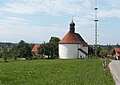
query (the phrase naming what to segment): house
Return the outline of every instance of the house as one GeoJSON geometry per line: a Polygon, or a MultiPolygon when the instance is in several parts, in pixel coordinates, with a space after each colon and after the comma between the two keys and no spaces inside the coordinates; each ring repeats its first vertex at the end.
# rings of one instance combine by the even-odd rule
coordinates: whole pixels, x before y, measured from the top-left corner
{"type": "Polygon", "coordinates": [[[120,59],[120,48],[114,48],[115,55],[113,55],[117,58],[115,59],[120,59]]]}
{"type": "Polygon", "coordinates": [[[38,48],[41,46],[39,44],[35,44],[31,51],[34,55],[37,55],[38,53],[38,48]]]}
{"type": "Polygon", "coordinates": [[[59,58],[62,59],[70,59],[83,58],[87,58],[88,56],[88,45],[80,35],[81,34],[75,33],[75,24],[72,19],[72,22],[70,24],[70,30],[69,31],[63,38],[59,43],[59,58]]]}
{"type": "Polygon", "coordinates": [[[39,50],[38,49],[40,48],[40,44],[35,44],[32,49],[31,51],[33,56],[33,59],[36,59],[40,57],[40,55],[38,53],[39,50]]]}

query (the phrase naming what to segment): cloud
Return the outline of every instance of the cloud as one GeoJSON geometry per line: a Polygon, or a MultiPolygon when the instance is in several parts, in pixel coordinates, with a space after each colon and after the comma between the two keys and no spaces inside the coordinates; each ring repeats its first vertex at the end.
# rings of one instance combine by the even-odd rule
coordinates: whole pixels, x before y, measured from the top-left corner
{"type": "Polygon", "coordinates": [[[61,32],[58,32],[58,30],[62,27],[53,26],[55,27],[43,27],[35,25],[21,23],[21,25],[18,23],[11,24],[7,22],[8,23],[0,23],[0,31],[1,29],[0,34],[0,41],[4,41],[7,42],[5,41],[14,42],[19,42],[21,39],[26,41],[32,43],[35,41],[37,43],[42,43],[43,41],[47,41],[49,40],[51,36],[56,36],[62,38],[65,31],[64,29],[61,29],[61,32]]]}
{"type": "Polygon", "coordinates": [[[16,24],[19,25],[24,24],[28,24],[24,18],[21,18],[17,16],[7,16],[2,19],[0,21],[1,26],[3,26],[7,24],[7,25],[11,24],[15,26],[16,24]]]}
{"type": "MultiPolygon", "coordinates": [[[[64,20],[59,18],[61,18],[74,16],[74,20],[76,24],[76,30],[85,38],[88,42],[93,44],[95,42],[91,39],[94,39],[94,21],[93,23],[94,17],[94,0],[6,0],[8,1],[4,1],[4,3],[0,3],[0,15],[2,15],[0,20],[0,30],[3,30],[1,31],[0,32],[0,40],[6,40],[13,41],[13,40],[18,42],[21,38],[22,39],[32,42],[30,41],[38,41],[36,42],[46,41],[52,36],[57,36],[61,38],[65,35],[64,34],[68,31],[68,28],[64,28],[65,24],[63,24],[65,21],[60,22],[61,25],[56,24],[56,23],[51,23],[55,25],[52,26],[48,25],[50,21],[47,18],[52,16],[53,17],[56,18],[54,22],[58,21],[56,19],[60,20],[64,20]],[[44,15],[45,13],[45,17],[43,21],[41,21],[37,19],[33,19],[32,17],[37,18],[43,14],[44,17],[44,15]],[[47,20],[47,22],[46,26],[41,26],[38,24],[45,23],[46,23],[47,20]],[[57,31],[61,30],[60,31],[60,32],[57,31]],[[2,17],[3,16],[4,14],[4,17],[2,17]]],[[[97,1],[100,2],[98,6],[99,8],[98,13],[99,19],[108,18],[120,18],[120,5],[119,7],[120,1],[118,0],[101,0],[97,1]]],[[[104,27],[100,29],[104,29],[104,27]]],[[[51,19],[52,20],[54,18],[51,18],[51,19]]]]}
{"type": "MultiPolygon", "coordinates": [[[[83,24],[85,23],[85,24],[89,22],[91,22],[92,19],[94,19],[94,11],[92,7],[93,7],[93,1],[91,0],[28,0],[30,1],[26,0],[21,0],[15,1],[17,0],[14,0],[10,1],[6,3],[4,3],[2,7],[0,8],[6,12],[14,13],[19,14],[28,14],[33,15],[37,13],[45,13],[49,15],[57,16],[61,15],[62,16],[75,16],[77,19],[76,18],[77,22],[79,18],[79,21],[79,22],[83,24]]],[[[109,12],[108,10],[100,9],[99,12],[99,16],[100,18],[109,17],[109,16],[112,17],[116,17],[114,16],[119,17],[114,14],[116,12],[114,11],[119,11],[117,10],[113,10],[109,12]]],[[[110,2],[113,0],[107,0],[110,2]]]]}
{"type": "Polygon", "coordinates": [[[120,1],[118,0],[107,0],[110,5],[115,8],[120,8],[120,1]]]}
{"type": "Polygon", "coordinates": [[[24,21],[25,19],[14,16],[10,16],[12,17],[6,17],[10,20],[19,21],[24,21]]]}
{"type": "Polygon", "coordinates": [[[99,15],[98,13],[99,18],[115,18],[113,17],[118,18],[120,18],[120,4],[119,6],[120,2],[119,0],[105,0],[107,1],[101,0],[103,1],[100,1],[104,3],[102,4],[103,3],[99,4],[99,10],[98,11],[99,15]],[[104,6],[103,7],[103,5],[104,5],[104,6]]]}
{"type": "Polygon", "coordinates": [[[86,1],[80,0],[73,0],[75,1],[67,0],[22,0],[14,1],[15,0],[5,3],[2,5],[0,10],[8,12],[10,12],[18,14],[33,14],[38,12],[42,12],[52,15],[59,15],[59,13],[68,14],[72,14],[81,13],[79,12],[84,11],[83,8],[85,9],[90,7],[88,6],[92,5],[91,4],[90,0],[84,0],[86,1]],[[75,2],[79,2],[78,4],[75,2]]]}
{"type": "Polygon", "coordinates": [[[110,10],[101,10],[97,13],[100,13],[98,14],[99,18],[112,18],[117,17],[115,18],[120,18],[120,9],[112,9],[110,10]]]}
{"type": "Polygon", "coordinates": [[[77,22],[79,22],[83,24],[87,24],[89,23],[90,25],[89,21],[90,23],[92,18],[93,20],[93,10],[91,10],[92,4],[93,3],[92,0],[16,0],[18,1],[14,0],[12,0],[10,1],[5,3],[1,6],[1,10],[5,12],[8,12],[18,14],[28,14],[33,15],[37,13],[45,13],[49,15],[57,16],[61,15],[59,16],[73,16],[77,17],[75,18],[77,22]]]}
{"type": "Polygon", "coordinates": [[[18,14],[32,14],[37,11],[37,8],[32,5],[28,4],[27,5],[24,3],[19,3],[15,2],[13,3],[9,2],[7,3],[2,7],[1,8],[2,11],[10,12],[18,14]]]}
{"type": "MultiPolygon", "coordinates": [[[[80,16],[82,17],[81,13],[82,14],[84,14],[84,16],[89,16],[87,15],[94,16],[94,9],[93,11],[94,5],[94,1],[92,0],[16,0],[18,1],[14,0],[10,0],[12,1],[6,2],[0,6],[0,10],[3,12],[7,12],[19,14],[30,14],[41,13],[45,13],[49,15],[67,15],[80,16]]],[[[119,15],[116,15],[116,12],[119,12],[120,7],[120,2],[119,0],[113,1],[115,0],[108,0],[103,2],[107,3],[107,6],[111,7],[109,10],[108,7],[104,6],[100,3],[98,3],[100,8],[99,13],[100,18],[109,17],[119,17],[120,15],[120,13],[117,14],[119,15]]]]}

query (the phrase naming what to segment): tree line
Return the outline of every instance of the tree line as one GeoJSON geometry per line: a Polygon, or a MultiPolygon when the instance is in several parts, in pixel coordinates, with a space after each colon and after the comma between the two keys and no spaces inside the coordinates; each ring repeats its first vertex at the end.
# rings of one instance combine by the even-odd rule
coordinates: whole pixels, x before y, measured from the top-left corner
{"type": "MultiPolygon", "coordinates": [[[[115,45],[109,45],[111,44],[107,45],[98,45],[97,48],[97,57],[103,57],[101,58],[107,57],[108,53],[109,54],[113,56],[115,53],[114,47],[115,48],[120,48],[120,45],[118,43],[115,45]]],[[[95,57],[95,46],[93,45],[89,45],[89,51],[88,49],[89,53],[89,57],[95,57]]]]}
{"type": "Polygon", "coordinates": [[[5,62],[7,62],[7,59],[12,59],[17,60],[17,58],[20,58],[31,59],[32,56],[31,51],[30,44],[26,43],[26,42],[22,40],[17,44],[9,44],[9,47],[7,43],[5,46],[5,44],[0,46],[0,57],[4,59],[5,62]]]}
{"type": "MultiPolygon", "coordinates": [[[[19,58],[25,58],[27,60],[31,60],[33,56],[31,51],[34,45],[35,44],[31,44],[24,42],[26,41],[21,40],[18,44],[8,43],[0,43],[0,58],[3,58],[6,63],[8,59],[12,59],[17,60],[19,58]]],[[[45,55],[47,55],[49,59],[50,58],[58,58],[58,43],[60,40],[59,38],[55,37],[51,37],[51,38],[48,43],[45,43],[45,42],[40,45],[40,48],[38,48],[38,54],[45,55]]]]}
{"type": "MultiPolygon", "coordinates": [[[[24,59],[28,60],[32,59],[33,55],[32,56],[31,49],[33,48],[34,44],[30,44],[25,42],[25,41],[22,40],[18,43],[14,43],[16,44],[10,43],[1,43],[0,41],[0,58],[3,58],[6,63],[8,59],[12,59],[17,60],[17,58],[26,58],[24,59]]],[[[59,38],[55,37],[50,37],[52,38],[48,41],[50,42],[45,43],[45,42],[40,45],[40,48],[38,48],[38,54],[43,55],[47,55],[49,59],[50,58],[57,58],[59,57],[58,50],[58,43],[60,40],[59,38]]],[[[114,52],[113,48],[118,47],[120,47],[120,45],[118,44],[114,45],[98,45],[97,53],[98,57],[107,57],[107,54],[110,53],[111,53],[113,56],[114,52]]],[[[95,49],[94,45],[89,45],[88,52],[89,57],[94,57],[95,55],[95,49]]]]}

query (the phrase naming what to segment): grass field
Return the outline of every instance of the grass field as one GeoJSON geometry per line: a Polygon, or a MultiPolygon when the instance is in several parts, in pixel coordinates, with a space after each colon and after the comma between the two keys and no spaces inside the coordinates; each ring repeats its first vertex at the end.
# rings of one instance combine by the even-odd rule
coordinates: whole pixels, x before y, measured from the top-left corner
{"type": "Polygon", "coordinates": [[[115,85],[111,75],[108,70],[108,76],[105,76],[104,73],[102,66],[102,60],[100,59],[87,59],[63,60],[56,59],[50,60],[45,59],[47,60],[42,59],[44,60],[38,60],[13,62],[3,63],[2,61],[0,64],[0,85],[115,85]]]}

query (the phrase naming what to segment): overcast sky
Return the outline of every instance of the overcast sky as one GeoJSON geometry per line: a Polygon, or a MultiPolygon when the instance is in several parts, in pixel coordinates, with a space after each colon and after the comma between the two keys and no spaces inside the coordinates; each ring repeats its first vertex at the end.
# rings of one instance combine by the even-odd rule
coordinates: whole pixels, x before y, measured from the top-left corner
{"type": "MultiPolygon", "coordinates": [[[[0,0],[0,42],[18,42],[21,40],[25,40],[26,42],[33,43],[42,43],[43,41],[48,42],[51,36],[59,37],[61,39],[63,38],[65,34],[69,31],[69,24],[71,21],[73,16],[74,21],[76,25],[76,32],[80,34],[88,44],[94,44],[94,0],[0,0]]],[[[99,38],[98,43],[101,44],[115,44],[119,43],[120,45],[120,36],[119,38],[120,32],[120,0],[98,0],[99,14],[98,13],[99,18],[98,29],[99,36],[97,37],[99,38]]]]}

